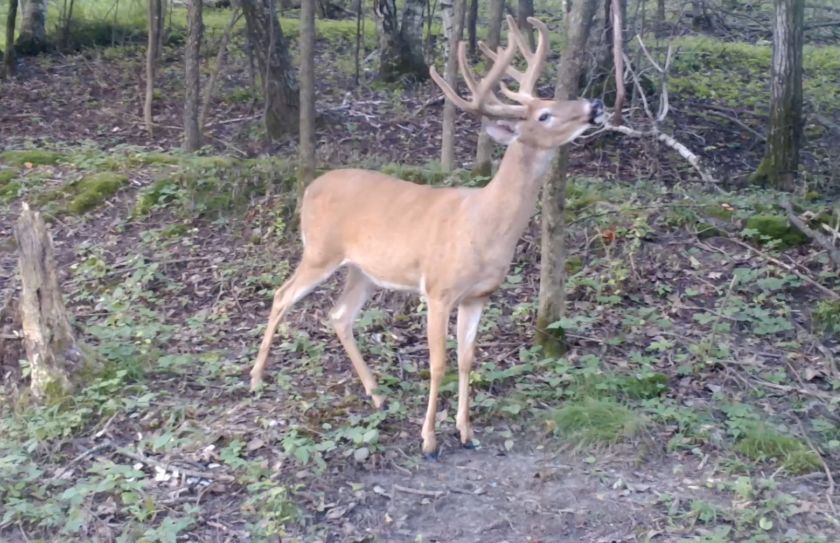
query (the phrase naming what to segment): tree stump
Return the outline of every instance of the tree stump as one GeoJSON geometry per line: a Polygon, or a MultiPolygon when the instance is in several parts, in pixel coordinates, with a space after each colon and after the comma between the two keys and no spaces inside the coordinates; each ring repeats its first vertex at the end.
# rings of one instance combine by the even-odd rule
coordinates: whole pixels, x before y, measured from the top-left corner
{"type": "Polygon", "coordinates": [[[20,313],[24,347],[30,366],[30,385],[33,396],[40,401],[53,394],[58,395],[72,391],[72,377],[83,365],[83,355],[73,335],[58,282],[52,242],[44,222],[39,213],[32,210],[24,203],[22,212],[15,226],[14,230],[19,252],[19,264],[22,287],[20,303],[20,313]]]}

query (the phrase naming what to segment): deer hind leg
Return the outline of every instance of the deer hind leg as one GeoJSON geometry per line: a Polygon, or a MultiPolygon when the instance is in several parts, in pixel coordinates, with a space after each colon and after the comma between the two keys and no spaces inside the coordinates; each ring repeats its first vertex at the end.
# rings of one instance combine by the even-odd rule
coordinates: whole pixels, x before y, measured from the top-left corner
{"type": "Polygon", "coordinates": [[[430,386],[427,410],[421,434],[423,439],[422,450],[426,458],[433,459],[437,458],[437,448],[435,432],[438,394],[445,371],[446,365],[446,337],[449,314],[452,306],[439,300],[429,299],[428,304],[428,312],[427,331],[430,361],[430,386]]]}
{"type": "Polygon", "coordinates": [[[356,343],[353,333],[353,324],[359,312],[372,293],[373,283],[356,266],[350,266],[348,272],[343,292],[336,302],[331,312],[330,316],[337,335],[352,363],[354,369],[360,379],[367,394],[372,400],[377,409],[383,406],[384,398],[374,393],[377,386],[376,380],[362,356],[356,343]]]}
{"type": "Polygon", "coordinates": [[[474,348],[479,323],[486,300],[482,298],[463,302],[459,305],[457,319],[458,365],[459,375],[458,398],[458,406],[456,418],[456,426],[460,433],[461,444],[465,447],[472,448],[473,431],[469,420],[469,381],[471,369],[474,359],[474,348]]]}
{"type": "Polygon", "coordinates": [[[263,380],[263,375],[271,345],[277,327],[293,304],[303,298],[319,284],[328,278],[340,265],[336,262],[318,263],[314,262],[304,253],[303,259],[291,277],[275,292],[272,306],[265,333],[259,349],[255,363],[250,372],[251,380],[251,391],[261,387],[263,380]]]}

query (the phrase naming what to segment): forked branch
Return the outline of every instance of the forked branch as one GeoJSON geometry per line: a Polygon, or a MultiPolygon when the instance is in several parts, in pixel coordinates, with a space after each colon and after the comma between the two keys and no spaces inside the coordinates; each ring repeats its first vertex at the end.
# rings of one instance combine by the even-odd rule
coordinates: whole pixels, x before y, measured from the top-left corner
{"type": "MultiPolygon", "coordinates": [[[[690,164],[700,176],[703,181],[713,185],[720,190],[717,179],[701,162],[701,158],[687,147],[672,136],[659,130],[659,123],[664,121],[670,109],[668,101],[667,82],[667,77],[672,58],[672,48],[669,44],[664,65],[661,65],[654,60],[645,46],[640,36],[636,35],[641,47],[649,62],[660,75],[661,88],[658,111],[655,117],[651,112],[647,98],[637,75],[628,56],[622,52],[621,56],[631,76],[636,90],[641,98],[644,109],[651,126],[650,130],[640,130],[623,124],[623,118],[618,114],[614,116],[612,121],[605,124],[605,129],[634,137],[651,137],[663,143],[674,150],[690,164]],[[622,124],[616,124],[616,120],[622,124]]],[[[616,81],[623,81],[623,70],[619,72],[619,63],[616,63],[616,81]]],[[[620,47],[620,42],[616,42],[616,48],[620,47]]]]}

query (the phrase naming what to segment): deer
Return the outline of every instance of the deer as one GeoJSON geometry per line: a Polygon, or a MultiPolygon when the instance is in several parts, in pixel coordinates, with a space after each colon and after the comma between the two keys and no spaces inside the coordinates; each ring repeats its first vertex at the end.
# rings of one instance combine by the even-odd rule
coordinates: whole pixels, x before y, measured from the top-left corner
{"type": "Polygon", "coordinates": [[[471,94],[469,99],[462,98],[431,66],[431,78],[455,106],[465,112],[486,117],[488,135],[507,148],[494,176],[484,187],[443,187],[415,184],[379,172],[359,169],[336,169],[317,177],[305,190],[300,207],[300,229],[304,253],[290,278],[275,292],[266,329],[250,374],[252,390],[260,390],[273,336],[289,309],[340,268],[347,268],[343,289],[329,315],[334,329],[366,393],[376,408],[382,409],[385,401],[356,343],[352,327],[356,317],[376,288],[413,292],[427,302],[426,332],[429,352],[430,380],[428,403],[421,434],[424,458],[437,459],[436,418],[439,391],[446,367],[446,340],[451,312],[457,307],[457,334],[458,399],[456,425],[463,448],[474,448],[474,436],[469,417],[469,383],[481,313],[490,296],[503,283],[513,259],[515,248],[534,213],[543,178],[558,149],[604,121],[604,103],[600,100],[545,100],[536,95],[535,86],[543,70],[549,48],[548,28],[534,17],[526,19],[538,32],[538,43],[532,51],[511,16],[507,16],[507,47],[492,51],[482,43],[480,48],[492,63],[483,80],[477,79],[466,59],[466,45],[461,41],[456,52],[461,74],[471,94]],[[528,65],[523,71],[511,65],[517,51],[521,51],[528,65]],[[506,76],[519,82],[516,91],[508,87],[501,79],[506,76]],[[509,101],[498,98],[496,86],[509,101]]]}

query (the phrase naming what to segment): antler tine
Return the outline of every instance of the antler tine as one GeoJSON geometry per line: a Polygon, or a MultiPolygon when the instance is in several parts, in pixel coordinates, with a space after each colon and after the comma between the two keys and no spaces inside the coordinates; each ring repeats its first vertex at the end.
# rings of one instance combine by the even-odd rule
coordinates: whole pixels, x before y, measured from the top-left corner
{"type": "Polygon", "coordinates": [[[530,16],[527,20],[538,31],[539,36],[536,49],[532,51],[516,25],[512,16],[508,15],[507,20],[509,28],[509,34],[527,61],[528,67],[524,73],[517,70],[518,74],[511,76],[519,82],[519,89],[515,93],[502,84],[501,91],[509,98],[525,105],[537,97],[535,89],[536,83],[543,71],[548,51],[548,29],[543,22],[530,16]]]}
{"type": "Polygon", "coordinates": [[[522,105],[503,104],[495,95],[493,88],[502,76],[506,68],[510,65],[516,52],[516,46],[511,43],[496,56],[494,64],[484,78],[479,83],[467,62],[466,55],[466,43],[462,41],[458,45],[458,59],[462,75],[472,95],[469,101],[459,96],[438,72],[434,66],[430,66],[430,75],[446,96],[459,108],[465,111],[482,114],[490,117],[522,119],[526,116],[527,111],[522,105]]]}

